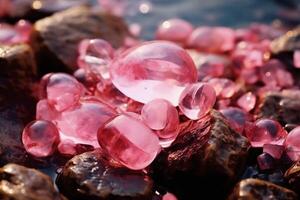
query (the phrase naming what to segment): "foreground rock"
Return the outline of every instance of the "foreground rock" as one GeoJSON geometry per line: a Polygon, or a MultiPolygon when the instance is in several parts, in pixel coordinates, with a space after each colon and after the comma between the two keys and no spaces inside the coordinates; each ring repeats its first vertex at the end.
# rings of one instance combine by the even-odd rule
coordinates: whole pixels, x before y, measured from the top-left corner
{"type": "Polygon", "coordinates": [[[73,200],[139,200],[150,200],[152,196],[153,183],[151,179],[141,171],[134,171],[123,168],[111,166],[108,160],[105,159],[100,151],[96,149],[96,151],[84,153],[73,158],[65,165],[62,171],[57,178],[56,182],[61,192],[67,197],[73,200]]]}
{"type": "Polygon", "coordinates": [[[249,147],[249,143],[246,138],[237,133],[231,129],[223,117],[219,112],[213,110],[211,122],[197,126],[189,129],[188,133],[182,134],[178,137],[171,147],[162,151],[153,164],[153,175],[157,182],[167,187],[172,192],[181,199],[197,199],[201,196],[209,195],[211,199],[223,199],[230,187],[234,182],[244,167],[244,163],[247,158],[247,154],[249,147]],[[218,192],[214,193],[209,192],[214,188],[218,188],[218,192]],[[203,137],[203,132],[207,131],[207,128],[210,132],[203,137]],[[208,126],[211,123],[211,127],[208,126]]]}
{"type": "Polygon", "coordinates": [[[287,181],[292,189],[299,194],[300,192],[299,190],[300,186],[300,161],[299,161],[296,163],[287,170],[284,176],[287,181]]]}
{"type": "Polygon", "coordinates": [[[42,68],[42,72],[55,71],[63,71],[61,70],[71,71],[76,68],[77,50],[78,43],[83,39],[90,38],[101,38],[107,40],[115,47],[120,46],[123,42],[124,37],[127,35],[127,28],[123,21],[119,18],[114,16],[108,15],[84,6],[69,9],[55,14],[49,17],[40,20],[35,23],[33,33],[31,39],[32,46],[33,46],[38,59],[38,63],[42,68]]]}
{"type": "Polygon", "coordinates": [[[64,199],[55,189],[50,177],[34,169],[27,168],[19,165],[13,164],[8,164],[0,169],[0,199],[3,200],[62,200],[64,199]]]}
{"type": "Polygon", "coordinates": [[[294,200],[298,199],[297,194],[292,191],[283,187],[275,185],[275,184],[265,181],[257,179],[245,179],[238,183],[235,187],[232,193],[229,197],[228,200],[262,200],[268,199],[277,200],[294,200]]]}

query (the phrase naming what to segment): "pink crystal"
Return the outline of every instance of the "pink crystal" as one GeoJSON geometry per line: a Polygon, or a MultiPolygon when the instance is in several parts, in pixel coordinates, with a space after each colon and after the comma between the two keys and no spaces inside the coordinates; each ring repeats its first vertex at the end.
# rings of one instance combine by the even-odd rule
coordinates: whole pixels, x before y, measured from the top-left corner
{"type": "Polygon", "coordinates": [[[188,22],[182,19],[178,19],[174,18],[175,19],[171,19],[167,20],[160,24],[157,30],[156,35],[156,39],[163,40],[167,40],[184,44],[187,39],[189,36],[193,31],[193,26],[188,22]]]}
{"type": "Polygon", "coordinates": [[[198,49],[200,51],[216,53],[220,53],[230,51],[234,48],[235,44],[235,34],[233,30],[229,28],[223,27],[199,27],[193,31],[188,40],[188,44],[190,47],[198,49]]]}
{"type": "Polygon", "coordinates": [[[23,43],[28,41],[32,28],[31,24],[28,22],[24,20],[20,20],[15,26],[13,26],[6,24],[1,24],[0,22],[0,44],[10,44],[23,43]]]}
{"type": "Polygon", "coordinates": [[[59,152],[60,153],[64,155],[75,155],[77,153],[76,148],[76,144],[71,140],[66,139],[66,140],[63,141],[59,143],[57,148],[59,152]]]}
{"type": "Polygon", "coordinates": [[[231,127],[239,133],[242,134],[244,130],[246,122],[251,119],[245,111],[238,108],[233,107],[229,107],[221,110],[220,111],[225,117],[229,123],[231,127]]]}
{"type": "Polygon", "coordinates": [[[54,109],[51,105],[49,105],[48,101],[45,99],[43,99],[39,101],[36,106],[36,119],[41,120],[47,120],[51,121],[55,119],[59,116],[59,112],[54,109]]]}
{"type": "Polygon", "coordinates": [[[131,116],[122,114],[116,117],[110,121],[106,123],[103,127],[99,129],[98,134],[98,140],[101,147],[115,160],[119,162],[125,166],[131,169],[137,170],[142,169],[146,167],[153,161],[160,150],[159,140],[155,133],[140,121],[131,116]]]}
{"type": "Polygon", "coordinates": [[[171,193],[167,192],[169,193],[167,193],[163,196],[162,200],[177,200],[176,196],[171,193]]]}
{"type": "Polygon", "coordinates": [[[85,144],[90,145],[94,147],[98,147],[97,136],[97,130],[105,123],[110,119],[116,115],[116,111],[104,103],[100,101],[96,100],[96,98],[91,98],[85,97],[87,98],[81,100],[78,105],[74,108],[72,108],[61,113],[61,114],[55,121],[60,132],[61,138],[62,141],[66,140],[70,140],[77,144],[85,144]]]}
{"type": "Polygon", "coordinates": [[[197,81],[197,71],[192,59],[191,58],[184,49],[173,43],[164,41],[153,41],[143,43],[122,53],[113,63],[111,67],[111,76],[113,84],[123,93],[134,100],[143,103],[147,103],[154,99],[161,98],[170,101],[174,106],[178,106],[179,97],[185,86],[189,84],[197,81]]]}
{"type": "Polygon", "coordinates": [[[264,153],[268,153],[270,155],[274,158],[276,159],[280,159],[282,155],[284,150],[284,146],[283,145],[269,144],[265,144],[263,147],[263,151],[264,153]]]}
{"type": "Polygon", "coordinates": [[[284,145],[285,143],[285,146],[287,154],[292,161],[298,161],[300,157],[300,128],[299,126],[295,128],[287,135],[284,145]]]}
{"type": "Polygon", "coordinates": [[[296,68],[300,68],[300,50],[296,50],[293,55],[293,59],[294,65],[296,68]]]}
{"type": "Polygon", "coordinates": [[[180,109],[184,115],[193,120],[195,120],[199,119],[207,114],[213,107],[216,101],[216,94],[214,88],[209,85],[210,84],[202,83],[195,83],[197,84],[192,84],[186,87],[182,93],[180,97],[180,101],[179,106],[180,109]]]}
{"type": "Polygon", "coordinates": [[[286,139],[287,133],[283,128],[277,121],[269,119],[260,119],[255,122],[252,126],[248,126],[246,131],[246,135],[250,142],[253,148],[254,147],[262,147],[266,144],[276,144],[280,145],[283,144],[285,137],[286,139]]]}
{"type": "Polygon", "coordinates": [[[59,142],[59,134],[57,129],[55,125],[49,121],[41,120],[37,120],[30,123],[24,128],[22,136],[22,141],[27,152],[37,157],[46,157],[52,155],[56,149],[57,146],[59,142]]]}
{"type": "Polygon", "coordinates": [[[213,78],[208,81],[208,85],[209,84],[215,89],[216,93],[217,96],[221,98],[229,98],[233,96],[238,90],[238,86],[232,80],[224,78],[213,78]]]}
{"type": "Polygon", "coordinates": [[[252,110],[255,106],[256,102],[256,98],[255,94],[252,93],[252,92],[248,92],[246,93],[240,97],[237,101],[237,105],[241,108],[248,112],[252,110]]]}
{"type": "Polygon", "coordinates": [[[263,153],[257,157],[257,161],[258,165],[261,170],[269,170],[274,168],[275,162],[274,164],[274,159],[270,155],[266,153],[263,153]]]}
{"type": "Polygon", "coordinates": [[[67,74],[61,73],[55,73],[50,76],[47,83],[46,90],[47,97],[48,103],[54,107],[58,111],[63,111],[77,104],[80,98],[83,94],[84,92],[84,88],[74,77],[67,74]]]}

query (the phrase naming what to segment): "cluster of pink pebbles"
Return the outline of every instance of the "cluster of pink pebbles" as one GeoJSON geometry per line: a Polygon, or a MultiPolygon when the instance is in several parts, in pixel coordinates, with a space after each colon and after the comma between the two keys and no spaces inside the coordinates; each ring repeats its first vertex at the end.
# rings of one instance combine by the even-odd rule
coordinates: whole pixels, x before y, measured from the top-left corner
{"type": "MultiPolygon", "coordinates": [[[[219,110],[225,117],[232,128],[248,138],[253,148],[263,148],[264,154],[258,157],[258,163],[261,169],[269,169],[265,154],[278,160],[285,153],[294,161],[298,160],[300,155],[300,126],[288,133],[277,121],[270,119],[256,119],[254,114],[258,104],[267,92],[298,89],[294,84],[293,76],[279,60],[270,58],[270,41],[283,34],[284,30],[265,25],[255,24],[247,28],[235,30],[223,27],[194,27],[189,23],[181,19],[170,19],[159,25],[155,36],[157,40],[145,42],[129,37],[131,43],[115,49],[106,41],[99,39],[85,39],[79,45],[78,70],[72,75],[61,73],[53,73],[45,75],[40,82],[39,100],[36,111],[36,121],[29,123],[23,132],[22,139],[27,152],[37,157],[46,157],[58,152],[64,155],[75,155],[83,145],[89,149],[100,148],[118,163],[131,169],[144,169],[153,161],[162,148],[169,147],[184,128],[187,120],[191,123],[202,123],[209,119],[211,108],[219,110]]],[[[30,32],[30,25],[23,21],[14,26],[0,25],[5,28],[0,30],[0,43],[9,43],[26,42],[30,32]]],[[[295,52],[294,65],[299,68],[299,52],[295,52]]]]}

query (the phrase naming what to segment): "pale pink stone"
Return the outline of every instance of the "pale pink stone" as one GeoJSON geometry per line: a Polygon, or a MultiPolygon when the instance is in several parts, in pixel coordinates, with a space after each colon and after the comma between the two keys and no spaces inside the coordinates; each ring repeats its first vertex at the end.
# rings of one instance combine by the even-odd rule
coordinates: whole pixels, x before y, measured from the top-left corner
{"type": "Polygon", "coordinates": [[[265,144],[263,147],[263,151],[264,153],[268,153],[270,155],[274,158],[276,159],[280,159],[282,155],[284,150],[284,146],[283,145],[269,144],[265,144]]]}
{"type": "Polygon", "coordinates": [[[237,105],[241,108],[248,112],[252,110],[252,108],[253,110],[256,104],[256,98],[255,94],[252,93],[252,92],[248,92],[246,93],[240,97],[237,101],[237,105]]]}
{"type": "Polygon", "coordinates": [[[286,149],[287,154],[292,161],[298,161],[300,158],[300,128],[299,126],[295,128],[294,128],[287,136],[284,144],[286,149]]]}
{"type": "Polygon", "coordinates": [[[189,118],[193,120],[195,120],[199,119],[207,114],[213,107],[216,101],[216,94],[214,88],[209,85],[210,84],[202,83],[195,83],[197,84],[192,84],[186,87],[185,89],[182,93],[180,97],[180,100],[179,107],[183,114],[189,118]]]}
{"type": "Polygon", "coordinates": [[[246,83],[247,84],[255,84],[259,79],[259,77],[258,72],[256,68],[242,68],[239,75],[240,76],[240,80],[246,83]]]}
{"type": "Polygon", "coordinates": [[[49,121],[41,120],[37,120],[28,124],[24,129],[22,135],[22,141],[24,145],[26,151],[34,156],[39,157],[46,157],[52,155],[56,149],[59,142],[59,134],[57,129],[55,125],[49,121]]]}
{"type": "Polygon", "coordinates": [[[243,134],[246,123],[246,122],[250,120],[250,118],[246,112],[245,111],[238,108],[232,107],[227,107],[229,108],[221,109],[220,111],[225,117],[229,123],[230,126],[239,133],[242,134],[243,134]]]}
{"type": "Polygon", "coordinates": [[[36,119],[41,120],[47,120],[51,121],[55,119],[59,116],[60,113],[54,109],[51,105],[49,105],[47,100],[45,99],[43,99],[39,101],[36,106],[36,119]]]}
{"type": "Polygon", "coordinates": [[[293,55],[293,59],[294,65],[296,68],[300,68],[300,50],[296,50],[293,55]]]}
{"type": "Polygon", "coordinates": [[[60,153],[64,155],[76,155],[77,151],[76,150],[76,144],[71,140],[66,139],[64,140],[59,143],[57,148],[59,152],[60,153]]]}
{"type": "Polygon", "coordinates": [[[217,96],[221,98],[229,98],[233,96],[238,90],[239,88],[236,83],[229,79],[223,78],[213,78],[208,81],[208,85],[209,84],[215,89],[216,93],[217,96]]]}
{"type": "Polygon", "coordinates": [[[29,39],[30,34],[32,29],[32,27],[30,23],[24,20],[21,20],[14,26],[6,24],[1,24],[0,22],[0,44],[6,44],[11,45],[9,44],[23,43],[27,42],[29,39]]]}
{"type": "Polygon", "coordinates": [[[127,167],[131,169],[137,170],[142,169],[146,167],[153,161],[160,150],[159,140],[153,131],[144,124],[139,120],[134,117],[127,115],[119,115],[110,121],[106,123],[103,127],[99,129],[98,134],[98,140],[100,145],[113,159],[127,167]]]}
{"type": "Polygon", "coordinates": [[[162,200],[177,200],[176,196],[171,193],[167,192],[169,193],[167,193],[163,196],[162,200]]]}
{"type": "Polygon", "coordinates": [[[62,141],[66,140],[70,140],[77,144],[85,144],[90,145],[94,147],[98,147],[97,136],[97,130],[102,126],[110,119],[116,115],[116,111],[104,103],[100,101],[96,100],[96,98],[85,98],[80,101],[78,105],[74,108],[72,108],[61,113],[61,114],[55,121],[60,132],[61,138],[62,141]]]}
{"type": "Polygon", "coordinates": [[[161,98],[170,101],[174,106],[178,106],[179,97],[185,86],[189,84],[197,81],[197,71],[193,61],[186,51],[179,46],[173,43],[164,41],[152,41],[143,43],[124,52],[114,61],[111,67],[111,76],[113,84],[123,93],[134,100],[142,103],[146,103],[154,99],[161,98]]]}
{"type": "Polygon", "coordinates": [[[167,20],[160,24],[156,32],[156,39],[163,40],[167,40],[184,44],[188,38],[189,36],[193,31],[193,26],[188,22],[182,19],[181,19],[173,18],[175,19],[171,19],[167,20]]]}

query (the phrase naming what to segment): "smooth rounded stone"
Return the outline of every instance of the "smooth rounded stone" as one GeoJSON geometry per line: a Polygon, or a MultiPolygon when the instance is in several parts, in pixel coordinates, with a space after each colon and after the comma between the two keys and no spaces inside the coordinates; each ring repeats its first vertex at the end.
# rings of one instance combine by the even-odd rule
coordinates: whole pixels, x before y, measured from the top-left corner
{"type": "Polygon", "coordinates": [[[240,97],[237,101],[237,105],[243,109],[248,112],[254,109],[254,108],[256,104],[256,98],[255,94],[252,93],[252,92],[248,92],[246,93],[240,97]]]}
{"type": "Polygon", "coordinates": [[[228,122],[231,127],[232,128],[237,132],[241,134],[243,134],[247,121],[251,120],[250,119],[250,116],[244,110],[234,107],[230,107],[226,108],[219,110],[224,116],[228,122]]]}
{"type": "Polygon", "coordinates": [[[55,110],[54,107],[53,107],[48,103],[47,99],[43,99],[39,101],[38,101],[36,105],[36,119],[39,120],[46,120],[50,121],[54,120],[58,117],[60,113],[55,110]]]}
{"type": "Polygon", "coordinates": [[[0,23],[0,44],[12,45],[13,44],[24,43],[28,42],[32,27],[32,25],[28,22],[24,20],[20,20],[19,22],[14,25],[4,24],[6,23],[0,23]]]}
{"type": "Polygon", "coordinates": [[[229,79],[225,78],[213,78],[209,80],[208,83],[209,84],[215,89],[216,95],[220,98],[230,98],[235,95],[235,94],[239,89],[238,85],[236,83],[229,79]]]}
{"type": "Polygon", "coordinates": [[[0,168],[0,198],[3,200],[67,200],[57,192],[50,177],[34,169],[28,168],[15,164],[8,164],[0,168]]]}
{"type": "Polygon", "coordinates": [[[298,161],[294,164],[285,172],[284,177],[287,181],[289,185],[293,190],[299,194],[300,180],[300,161],[298,161]]]}
{"type": "Polygon", "coordinates": [[[202,123],[195,123],[192,127],[184,129],[170,147],[165,149],[160,153],[151,166],[153,171],[152,175],[157,182],[165,186],[180,199],[188,199],[193,200],[199,199],[199,191],[203,196],[208,195],[213,199],[217,199],[224,198],[225,193],[227,193],[231,186],[244,168],[245,163],[250,145],[246,138],[233,130],[227,123],[223,116],[218,112],[214,110],[211,113],[211,119],[202,123]],[[222,188],[218,192],[213,194],[210,192],[212,188],[222,188]]]}
{"type": "Polygon", "coordinates": [[[98,141],[102,149],[116,161],[129,168],[135,170],[139,170],[143,169],[149,165],[155,158],[160,151],[160,148],[158,136],[138,118],[137,114],[133,113],[126,114],[122,114],[117,116],[99,128],[98,133],[98,141]]]}
{"type": "Polygon", "coordinates": [[[122,45],[124,37],[128,34],[127,28],[123,21],[120,18],[99,12],[99,10],[94,10],[88,7],[80,6],[81,7],[76,7],[63,11],[57,13],[49,17],[40,20],[35,23],[31,38],[31,42],[37,58],[39,66],[42,66],[41,70],[42,72],[53,71],[60,71],[64,70],[68,71],[72,71],[76,69],[77,64],[76,64],[78,55],[77,48],[80,41],[87,38],[101,38],[111,43],[114,47],[118,47],[122,45]],[[47,57],[47,59],[43,58],[47,57]]]}
{"type": "Polygon", "coordinates": [[[172,42],[164,41],[151,41],[142,43],[139,45],[131,48],[122,53],[117,59],[115,59],[111,66],[111,74],[112,82],[116,88],[120,90],[122,93],[136,101],[143,103],[147,103],[154,99],[160,98],[170,101],[172,105],[177,106],[179,102],[179,98],[181,93],[187,85],[197,82],[197,71],[194,62],[186,51],[181,47],[172,42]]]}
{"type": "Polygon", "coordinates": [[[263,147],[263,151],[264,153],[268,153],[270,155],[274,158],[276,159],[280,159],[283,154],[284,150],[285,150],[283,145],[269,144],[265,144],[263,147]]]}
{"type": "Polygon", "coordinates": [[[171,193],[165,193],[167,194],[163,195],[162,200],[177,200],[176,196],[171,193]]]}
{"type": "Polygon", "coordinates": [[[249,179],[245,179],[239,182],[235,187],[233,191],[227,200],[250,200],[254,199],[261,200],[265,199],[280,200],[297,200],[298,198],[297,194],[294,192],[290,190],[280,186],[274,184],[270,182],[257,179],[253,179],[251,178],[249,179]]]}
{"type": "Polygon", "coordinates": [[[288,134],[284,143],[286,152],[289,157],[292,161],[298,161],[300,157],[300,128],[299,126],[295,128],[288,134]]]}
{"type": "Polygon", "coordinates": [[[56,182],[59,189],[64,195],[70,199],[79,200],[151,200],[153,192],[153,180],[142,171],[134,171],[123,167],[113,166],[111,162],[105,158],[100,150],[97,150],[92,152],[87,152],[74,157],[64,166],[57,179],[56,182]]]}

